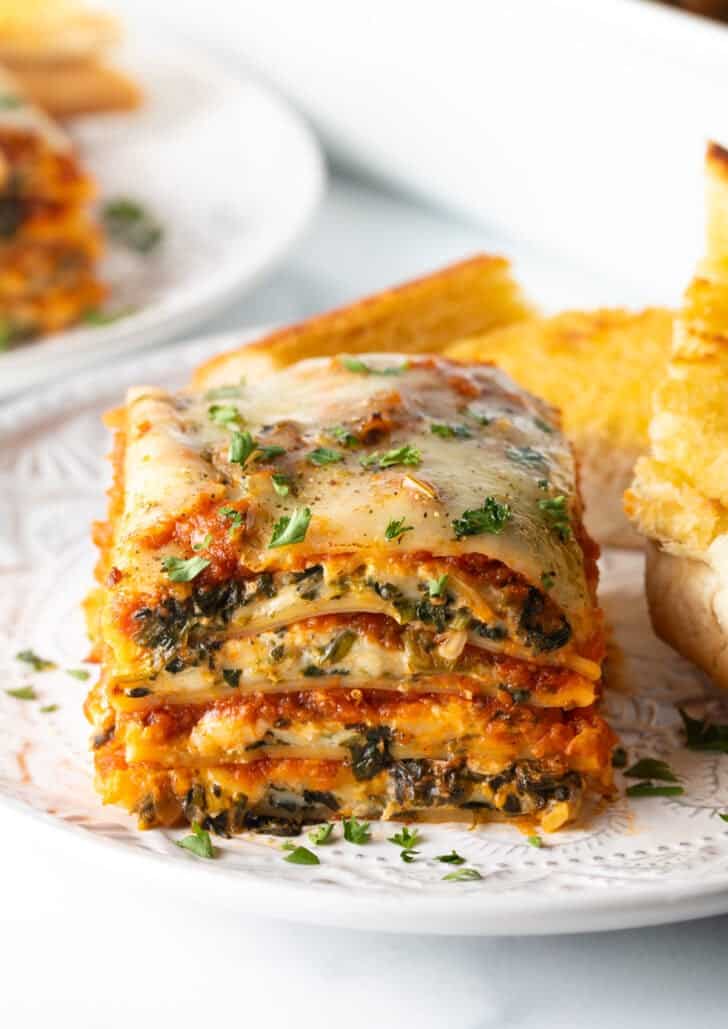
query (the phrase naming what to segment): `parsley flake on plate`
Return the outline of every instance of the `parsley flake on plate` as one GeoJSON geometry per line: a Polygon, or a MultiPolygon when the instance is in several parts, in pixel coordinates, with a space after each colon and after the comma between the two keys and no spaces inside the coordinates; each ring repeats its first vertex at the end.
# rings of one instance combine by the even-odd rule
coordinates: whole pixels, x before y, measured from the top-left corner
{"type": "Polygon", "coordinates": [[[475,868],[459,868],[458,870],[447,874],[441,878],[445,881],[470,881],[481,880],[483,877],[475,868]]]}
{"type": "Polygon", "coordinates": [[[626,777],[644,780],[650,780],[654,779],[662,781],[675,783],[679,781],[677,777],[666,762],[658,759],[646,757],[639,760],[623,773],[626,777]]]}
{"type": "Polygon", "coordinates": [[[403,826],[399,832],[388,838],[388,841],[404,849],[411,849],[417,846],[421,843],[421,837],[418,829],[410,830],[407,826],[403,826]]]}
{"type": "Polygon", "coordinates": [[[174,841],[177,846],[188,851],[201,858],[210,859],[215,858],[216,853],[211,841],[210,834],[194,821],[191,825],[192,835],[189,835],[179,840],[174,841]]]}
{"type": "Polygon", "coordinates": [[[450,854],[440,855],[435,858],[438,862],[457,865],[461,865],[465,864],[466,860],[465,858],[461,856],[453,849],[450,854]]]}
{"type": "Polygon", "coordinates": [[[312,515],[308,507],[296,508],[290,516],[283,516],[275,523],[268,549],[294,544],[302,542],[305,538],[312,515]]]}
{"type": "Polygon", "coordinates": [[[317,827],[308,833],[308,837],[311,842],[316,845],[324,845],[330,842],[334,828],[333,823],[326,823],[317,827]]]}
{"type": "Polygon", "coordinates": [[[627,788],[626,793],[628,797],[666,797],[679,796],[684,793],[683,787],[678,785],[657,785],[650,781],[646,781],[637,783],[627,788]]]}
{"type": "Polygon", "coordinates": [[[39,672],[55,669],[57,666],[55,662],[43,658],[38,655],[31,649],[26,649],[16,653],[16,660],[22,662],[31,666],[34,671],[39,672]]]}
{"type": "Polygon", "coordinates": [[[33,686],[28,685],[21,687],[8,689],[4,690],[6,694],[16,699],[23,700],[34,700],[38,699],[33,686]]]}
{"type": "Polygon", "coordinates": [[[51,704],[40,706],[40,712],[45,714],[46,713],[52,713],[59,710],[59,705],[54,703],[51,704]]]}
{"type": "Polygon", "coordinates": [[[173,556],[169,556],[162,559],[162,566],[171,581],[176,582],[189,582],[196,578],[202,571],[210,565],[210,560],[198,556],[187,559],[183,559],[173,556]]]}
{"type": "Polygon", "coordinates": [[[303,865],[319,865],[320,861],[317,855],[304,846],[296,846],[288,845],[292,847],[289,853],[285,856],[284,860],[291,863],[303,865]]]}
{"type": "Polygon", "coordinates": [[[353,817],[343,819],[343,823],[344,837],[347,842],[355,844],[364,844],[369,842],[371,838],[371,832],[369,823],[360,823],[353,817]]]}
{"type": "Polygon", "coordinates": [[[534,834],[527,837],[527,841],[530,846],[537,848],[543,847],[543,839],[538,835],[534,834]]]}
{"type": "Polygon", "coordinates": [[[105,229],[112,240],[142,254],[149,254],[162,242],[163,232],[161,224],[137,201],[124,197],[108,200],[102,210],[102,218],[105,229]]]}
{"type": "Polygon", "coordinates": [[[453,520],[452,524],[457,540],[466,536],[484,534],[501,534],[512,517],[512,510],[508,504],[499,502],[494,496],[487,496],[481,508],[465,510],[461,517],[453,520]]]}
{"type": "Polygon", "coordinates": [[[400,857],[403,862],[407,863],[411,863],[415,861],[417,856],[419,856],[419,851],[409,848],[405,848],[400,851],[400,857]]]}
{"type": "Polygon", "coordinates": [[[87,681],[90,677],[90,672],[84,669],[66,669],[66,674],[80,681],[87,681]]]}

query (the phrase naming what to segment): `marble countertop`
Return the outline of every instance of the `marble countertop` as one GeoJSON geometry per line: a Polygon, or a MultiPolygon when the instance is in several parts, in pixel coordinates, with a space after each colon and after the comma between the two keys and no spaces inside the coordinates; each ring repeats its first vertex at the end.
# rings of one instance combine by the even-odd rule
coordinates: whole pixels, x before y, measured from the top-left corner
{"type": "MultiPolygon", "coordinates": [[[[723,947],[728,945],[728,917],[646,930],[559,938],[475,939],[363,934],[243,920],[207,905],[204,895],[190,896],[182,907],[178,895],[160,893],[145,881],[143,865],[132,869],[134,880],[111,883],[96,850],[80,861],[55,850],[53,833],[26,836],[24,820],[4,815],[0,886],[0,1012],[8,1026],[68,1025],[78,1029],[112,1029],[158,1025],[176,1029],[247,1022],[276,1029],[367,1029],[408,1025],[422,1029],[486,1029],[492,1027],[601,1029],[638,1026],[676,1029],[696,1020],[704,1029],[725,1024],[723,947]]],[[[202,331],[295,319],[480,249],[512,250],[506,241],[358,181],[335,175],[321,213],[295,251],[252,295],[241,299],[202,331]]],[[[588,276],[548,256],[516,251],[519,273],[546,304],[596,304],[621,289],[629,302],[629,283],[602,283],[597,290],[588,276]]]]}

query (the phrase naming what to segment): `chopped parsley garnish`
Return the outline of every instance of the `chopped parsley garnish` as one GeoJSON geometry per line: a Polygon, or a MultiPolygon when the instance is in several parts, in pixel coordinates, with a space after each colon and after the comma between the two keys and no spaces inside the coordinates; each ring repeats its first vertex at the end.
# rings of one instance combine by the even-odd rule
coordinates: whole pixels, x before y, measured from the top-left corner
{"type": "Polygon", "coordinates": [[[427,590],[430,597],[439,597],[444,596],[448,580],[448,574],[446,573],[437,578],[428,580],[427,583],[427,590]]]}
{"type": "Polygon", "coordinates": [[[405,518],[394,520],[390,520],[385,531],[385,538],[391,541],[399,538],[409,531],[413,531],[414,527],[405,525],[405,518]]]}
{"type": "Polygon", "coordinates": [[[614,748],[612,755],[612,767],[619,769],[623,768],[626,766],[628,758],[626,750],[620,746],[614,748]]]}
{"type": "Polygon", "coordinates": [[[483,415],[476,412],[471,409],[469,409],[464,412],[475,420],[482,426],[486,427],[491,424],[494,418],[489,416],[483,415]]]}
{"type": "Polygon", "coordinates": [[[343,454],[339,451],[329,448],[323,447],[319,447],[308,453],[308,461],[312,464],[318,466],[322,466],[343,461],[343,454]]]}
{"type": "Polygon", "coordinates": [[[206,568],[210,565],[210,560],[198,556],[187,559],[183,559],[169,555],[162,560],[163,569],[167,572],[169,579],[174,582],[190,582],[195,578],[206,568]]]}
{"type": "Polygon", "coordinates": [[[728,822],[728,813],[719,813],[719,816],[723,821],[728,822]]]}
{"type": "Polygon", "coordinates": [[[493,495],[485,498],[481,508],[466,510],[460,518],[454,519],[452,523],[457,540],[468,535],[488,534],[500,534],[512,517],[512,511],[508,503],[500,503],[493,495]]]}
{"type": "Polygon", "coordinates": [[[234,508],[228,505],[227,505],[220,508],[218,513],[225,519],[230,521],[230,526],[228,531],[228,535],[232,535],[236,529],[240,528],[244,522],[244,518],[243,514],[234,508]]]}
{"type": "Polygon", "coordinates": [[[443,878],[444,881],[473,881],[482,879],[482,875],[474,868],[461,868],[456,871],[446,874],[443,878]]]}
{"type": "Polygon", "coordinates": [[[439,423],[431,423],[430,428],[432,433],[443,438],[472,438],[472,432],[464,425],[459,424],[454,425],[439,423]]]}
{"type": "Polygon", "coordinates": [[[527,837],[528,844],[536,848],[540,848],[543,846],[543,842],[542,838],[538,835],[534,834],[527,837]]]}
{"type": "Polygon", "coordinates": [[[682,709],[678,709],[686,731],[686,744],[688,748],[693,750],[728,753],[728,725],[711,723],[707,720],[695,719],[690,716],[682,709]]]}
{"type": "Polygon", "coordinates": [[[542,419],[535,417],[534,420],[534,424],[542,431],[547,434],[553,434],[554,428],[548,423],[542,419]]]}
{"type": "Polygon", "coordinates": [[[401,860],[406,863],[412,863],[420,853],[416,850],[407,848],[401,850],[400,855],[401,860]]]}
{"type": "Polygon", "coordinates": [[[208,416],[212,421],[222,425],[227,425],[233,423],[238,423],[241,419],[240,413],[238,409],[232,405],[226,404],[212,404],[208,409],[208,416]]]}
{"type": "Polygon", "coordinates": [[[318,856],[304,846],[296,846],[285,856],[284,860],[291,863],[302,865],[307,865],[311,866],[321,864],[318,856]]]}
{"type": "Polygon", "coordinates": [[[682,795],[684,791],[683,787],[678,785],[673,786],[667,785],[656,785],[652,782],[646,781],[637,783],[627,788],[626,793],[628,797],[669,797],[682,795]]]}
{"type": "Polygon", "coordinates": [[[545,491],[549,489],[549,481],[546,479],[539,479],[537,483],[538,488],[545,491]]]}
{"type": "Polygon", "coordinates": [[[2,94],[0,97],[0,110],[5,110],[16,109],[24,106],[24,100],[16,94],[2,94]]]}
{"type": "Polygon", "coordinates": [[[284,447],[277,445],[258,445],[255,458],[256,462],[262,462],[271,461],[282,455],[286,452],[284,447]]]}
{"type": "Polygon", "coordinates": [[[677,777],[666,762],[653,758],[642,758],[624,772],[625,777],[647,780],[655,779],[665,782],[670,782],[675,783],[679,781],[677,777]]]}
{"type": "Polygon", "coordinates": [[[359,823],[354,816],[343,820],[344,837],[346,841],[355,844],[364,844],[370,841],[371,837],[371,832],[369,823],[359,823]]]}
{"type": "Polygon", "coordinates": [[[16,660],[30,665],[34,671],[39,672],[56,669],[57,665],[54,662],[43,658],[39,656],[31,649],[26,649],[16,654],[16,660]]]}
{"type": "Polygon", "coordinates": [[[384,469],[398,465],[417,466],[421,463],[421,454],[417,448],[408,443],[398,448],[392,449],[384,453],[375,452],[362,458],[360,462],[363,467],[376,467],[384,469]]]}
{"type": "Polygon", "coordinates": [[[407,827],[403,825],[401,831],[388,838],[388,841],[404,849],[411,849],[417,846],[421,843],[421,838],[418,830],[411,830],[407,827]]]}
{"type": "Polygon", "coordinates": [[[128,198],[118,198],[108,201],[104,206],[102,212],[102,220],[110,238],[115,241],[139,253],[148,254],[160,244],[163,236],[162,225],[138,202],[128,198]]]}
{"type": "Polygon", "coordinates": [[[41,713],[53,713],[59,709],[59,705],[54,703],[42,706],[39,709],[41,713]]]}
{"type": "Polygon", "coordinates": [[[540,579],[543,589],[547,591],[551,590],[555,584],[556,580],[556,573],[553,571],[542,572],[540,579]]]}
{"type": "Polygon", "coordinates": [[[545,456],[539,451],[529,446],[508,446],[505,452],[507,457],[512,461],[523,466],[532,468],[536,467],[541,468],[545,467],[547,463],[545,456]]]}
{"type": "Polygon", "coordinates": [[[277,495],[281,496],[285,496],[289,495],[291,488],[291,482],[290,477],[284,474],[273,474],[271,477],[271,481],[273,488],[277,495]]]}
{"type": "Polygon", "coordinates": [[[212,535],[208,532],[203,538],[203,540],[199,542],[192,545],[192,549],[197,552],[209,547],[212,541],[212,535]]]}
{"type": "Polygon", "coordinates": [[[334,437],[342,446],[349,448],[356,448],[360,445],[360,441],[357,436],[352,433],[343,426],[332,426],[328,431],[330,435],[334,437]]]}
{"type": "Polygon", "coordinates": [[[388,367],[381,369],[374,368],[357,358],[351,357],[341,357],[340,362],[348,371],[360,374],[391,375],[400,375],[409,368],[407,361],[399,367],[388,367]]]}
{"type": "Polygon", "coordinates": [[[208,859],[212,859],[216,856],[214,848],[208,831],[202,829],[198,823],[194,822],[191,824],[192,834],[178,840],[174,841],[179,847],[189,851],[198,857],[208,859]]]}
{"type": "Polygon", "coordinates": [[[559,537],[563,543],[571,537],[571,529],[566,496],[560,495],[555,497],[538,500],[538,508],[544,515],[550,527],[559,537]]]}
{"type": "Polygon", "coordinates": [[[307,507],[295,509],[291,516],[282,516],[274,525],[271,539],[268,545],[268,549],[294,544],[302,542],[305,538],[311,518],[311,510],[307,507]]]}
{"type": "Polygon", "coordinates": [[[66,669],[66,674],[78,680],[83,681],[87,681],[90,677],[90,672],[84,669],[66,669]]]}
{"type": "Polygon", "coordinates": [[[237,463],[244,466],[249,458],[257,448],[256,444],[251,435],[248,431],[235,431],[232,435],[229,448],[228,459],[231,463],[237,463]]]}
{"type": "Polygon", "coordinates": [[[453,849],[450,854],[440,855],[434,859],[440,862],[449,864],[460,865],[465,864],[466,860],[465,858],[461,856],[453,849]]]}
{"type": "Polygon", "coordinates": [[[108,311],[98,308],[90,308],[84,311],[81,319],[84,324],[95,326],[103,326],[112,324],[134,313],[136,308],[129,306],[113,311],[108,311]]]}
{"type": "Polygon", "coordinates": [[[239,687],[241,675],[241,669],[229,668],[222,668],[222,676],[225,683],[229,686],[235,688],[239,687]]]}
{"type": "Polygon", "coordinates": [[[331,842],[331,839],[334,828],[333,823],[326,823],[318,827],[308,833],[308,837],[311,842],[316,845],[323,845],[331,842]]]}
{"type": "Polygon", "coordinates": [[[29,685],[12,689],[6,689],[5,693],[13,698],[21,700],[34,700],[38,699],[35,690],[33,686],[29,685]]]}

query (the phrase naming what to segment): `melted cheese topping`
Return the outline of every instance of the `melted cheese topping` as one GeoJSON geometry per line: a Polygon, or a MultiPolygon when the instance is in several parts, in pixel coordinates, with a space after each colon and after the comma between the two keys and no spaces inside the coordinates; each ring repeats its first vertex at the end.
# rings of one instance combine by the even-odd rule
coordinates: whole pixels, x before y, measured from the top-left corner
{"type": "MultiPolygon", "coordinates": [[[[153,597],[172,591],[184,595],[185,587],[172,587],[161,563],[165,557],[191,558],[190,537],[180,546],[180,522],[207,512],[195,539],[202,542],[207,527],[220,524],[219,508],[233,504],[245,521],[234,542],[237,564],[252,571],[299,568],[321,555],[361,554],[376,565],[394,556],[426,552],[443,557],[474,553],[501,561],[539,589],[544,573],[550,577],[552,598],[570,621],[576,641],[584,641],[594,633],[595,609],[579,539],[581,513],[572,455],[547,406],[522,391],[497,370],[487,366],[463,366],[438,358],[404,360],[399,356],[373,355],[355,359],[372,373],[352,371],[341,358],[308,360],[223,397],[192,394],[173,396],[154,388],[131,390],[126,410],[125,492],[123,510],[116,526],[110,562],[117,572],[121,595],[129,588],[153,597]],[[498,530],[457,537],[455,527],[466,511],[480,510],[488,497],[508,515],[498,530]],[[275,525],[306,507],[312,513],[304,539],[283,547],[269,548],[275,525]],[[247,431],[259,445],[284,448],[270,459],[259,451],[242,464],[229,461],[231,436],[235,431],[247,431]],[[311,453],[321,448],[336,451],[337,461],[321,465],[312,464],[311,453]],[[223,424],[210,415],[214,403],[232,409],[236,419],[223,424]],[[284,475],[291,486],[287,496],[276,493],[272,475],[284,475]],[[549,502],[564,510],[566,529],[556,527],[549,502]],[[356,446],[342,446],[336,433],[343,428],[359,441],[356,446]],[[408,531],[387,540],[387,527],[401,520],[408,531]],[[413,464],[396,462],[391,455],[405,447],[413,464]]],[[[225,553],[230,574],[230,546],[225,553]]]]}

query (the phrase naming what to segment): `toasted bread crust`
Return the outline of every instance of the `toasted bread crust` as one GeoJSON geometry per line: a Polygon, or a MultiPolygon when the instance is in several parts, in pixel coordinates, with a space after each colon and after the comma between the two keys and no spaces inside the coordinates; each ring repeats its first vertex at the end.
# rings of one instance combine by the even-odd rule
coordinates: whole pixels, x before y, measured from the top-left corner
{"type": "Polygon", "coordinates": [[[439,271],[272,333],[256,343],[215,356],[197,368],[193,378],[193,387],[203,389],[238,381],[242,375],[259,374],[286,366],[303,358],[341,353],[386,352],[407,353],[438,352],[454,340],[527,318],[532,312],[512,276],[508,262],[502,257],[477,255],[439,271]]]}

